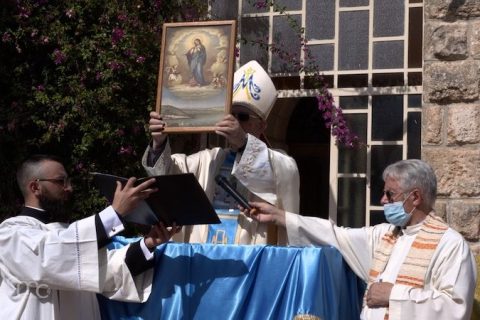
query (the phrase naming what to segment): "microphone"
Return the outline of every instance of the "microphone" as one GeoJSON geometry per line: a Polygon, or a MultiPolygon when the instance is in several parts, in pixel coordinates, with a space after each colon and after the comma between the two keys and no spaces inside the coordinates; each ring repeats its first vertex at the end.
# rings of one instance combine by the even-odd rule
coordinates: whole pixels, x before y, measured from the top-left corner
{"type": "Polygon", "coordinates": [[[247,200],[236,190],[233,187],[228,181],[225,177],[219,174],[215,177],[215,181],[229,194],[243,207],[251,210],[251,206],[249,205],[247,200]]]}

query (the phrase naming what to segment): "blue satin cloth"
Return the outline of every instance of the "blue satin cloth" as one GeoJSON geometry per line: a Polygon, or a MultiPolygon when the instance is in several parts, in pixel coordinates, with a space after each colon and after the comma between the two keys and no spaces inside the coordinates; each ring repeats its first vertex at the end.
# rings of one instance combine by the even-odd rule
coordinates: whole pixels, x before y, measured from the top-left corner
{"type": "MultiPolygon", "coordinates": [[[[253,319],[293,319],[297,315],[312,315],[324,319],[359,319],[365,284],[351,270],[344,261],[340,253],[334,247],[311,247],[305,248],[287,247],[166,243],[158,247],[156,253],[154,280],[152,292],[146,303],[129,303],[109,300],[98,294],[102,319],[253,319]]],[[[119,247],[133,240],[117,237],[112,246],[119,247]]]]}

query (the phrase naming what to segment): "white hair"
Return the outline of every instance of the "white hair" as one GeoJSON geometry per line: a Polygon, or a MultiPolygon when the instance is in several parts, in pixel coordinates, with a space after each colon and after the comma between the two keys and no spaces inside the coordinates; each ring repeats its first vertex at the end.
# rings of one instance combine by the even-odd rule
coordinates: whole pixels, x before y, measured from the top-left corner
{"type": "Polygon", "coordinates": [[[383,173],[383,179],[384,181],[389,177],[398,181],[399,185],[403,192],[408,192],[417,187],[421,192],[425,203],[431,207],[433,207],[435,203],[437,190],[437,183],[435,174],[431,166],[422,160],[414,159],[407,160],[402,160],[388,166],[383,173]]]}

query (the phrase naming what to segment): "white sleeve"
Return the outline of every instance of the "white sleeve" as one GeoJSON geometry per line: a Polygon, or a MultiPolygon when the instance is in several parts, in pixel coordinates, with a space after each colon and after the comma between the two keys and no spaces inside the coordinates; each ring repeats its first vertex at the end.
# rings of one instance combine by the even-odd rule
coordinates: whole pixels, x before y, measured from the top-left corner
{"type": "Polygon", "coordinates": [[[146,245],[144,241],[144,239],[143,237],[140,241],[140,246],[144,256],[146,260],[150,260],[153,259],[154,255],[154,253],[149,250],[146,245]]]}
{"type": "Polygon", "coordinates": [[[172,165],[171,150],[170,144],[167,138],[166,144],[162,152],[152,167],[148,166],[148,156],[151,151],[151,147],[149,145],[146,149],[142,157],[142,165],[149,176],[164,175],[169,174],[172,165]]]}
{"type": "Polygon", "coordinates": [[[302,246],[309,245],[330,245],[338,249],[352,270],[361,278],[365,281],[368,281],[368,273],[371,265],[374,247],[375,243],[382,232],[385,232],[386,225],[382,225],[366,228],[350,228],[338,227],[331,221],[315,217],[308,217],[286,212],[286,225],[289,244],[302,246]]]}
{"type": "Polygon", "coordinates": [[[112,206],[110,206],[98,214],[102,222],[102,224],[108,237],[110,238],[123,231],[124,230],[124,226],[118,215],[115,211],[112,206]]]}
{"type": "Polygon", "coordinates": [[[143,302],[147,300],[151,292],[153,276],[153,268],[149,269],[142,273],[134,277],[132,275],[125,261],[125,258],[130,245],[118,249],[113,250],[99,249],[100,264],[100,282],[102,286],[100,289],[100,293],[110,299],[125,301],[139,302],[143,302]]]}
{"type": "Polygon", "coordinates": [[[209,166],[211,161],[214,161],[220,149],[221,148],[205,149],[190,155],[179,153],[172,154],[170,144],[167,139],[167,142],[163,151],[153,166],[154,167],[149,167],[147,164],[148,153],[150,149],[150,145],[146,150],[142,158],[142,164],[147,174],[151,176],[186,173],[193,173],[198,178],[205,169],[204,165],[209,166]]]}

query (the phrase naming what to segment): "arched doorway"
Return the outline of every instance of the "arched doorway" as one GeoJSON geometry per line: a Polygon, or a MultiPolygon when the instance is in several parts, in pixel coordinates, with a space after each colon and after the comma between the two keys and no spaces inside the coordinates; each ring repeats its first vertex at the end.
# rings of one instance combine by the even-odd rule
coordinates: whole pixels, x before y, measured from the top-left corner
{"type": "Polygon", "coordinates": [[[274,147],[280,147],[296,160],[299,169],[300,179],[300,214],[328,218],[329,202],[329,178],[330,156],[330,130],[326,129],[315,97],[289,97],[278,99],[268,119],[269,125],[267,134],[274,147]]]}

